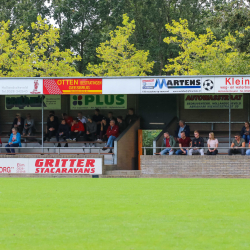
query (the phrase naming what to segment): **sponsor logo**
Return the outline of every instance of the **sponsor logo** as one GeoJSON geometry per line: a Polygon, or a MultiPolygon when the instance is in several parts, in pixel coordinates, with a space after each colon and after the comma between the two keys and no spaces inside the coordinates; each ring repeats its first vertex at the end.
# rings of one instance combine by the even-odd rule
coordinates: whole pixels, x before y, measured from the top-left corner
{"type": "Polygon", "coordinates": [[[16,173],[26,173],[25,164],[17,163],[17,166],[16,173]]]}
{"type": "Polygon", "coordinates": [[[11,168],[9,167],[0,167],[0,173],[11,173],[11,168]]]}
{"type": "Polygon", "coordinates": [[[38,80],[35,80],[34,83],[34,88],[32,92],[29,93],[34,94],[39,94],[42,92],[37,91],[39,86],[39,84],[38,80]]]}
{"type": "Polygon", "coordinates": [[[95,159],[44,159],[37,159],[35,162],[35,166],[36,168],[35,173],[73,173],[83,173],[87,173],[91,174],[95,173],[95,159]]]}
{"type": "Polygon", "coordinates": [[[155,79],[152,79],[148,80],[142,80],[142,88],[145,89],[155,89],[157,88],[161,90],[162,89],[166,91],[167,91],[170,89],[200,89],[201,87],[201,83],[200,79],[155,79]]]}
{"type": "Polygon", "coordinates": [[[212,80],[208,79],[203,82],[203,86],[204,90],[209,91],[213,90],[214,86],[214,84],[212,80]]]}

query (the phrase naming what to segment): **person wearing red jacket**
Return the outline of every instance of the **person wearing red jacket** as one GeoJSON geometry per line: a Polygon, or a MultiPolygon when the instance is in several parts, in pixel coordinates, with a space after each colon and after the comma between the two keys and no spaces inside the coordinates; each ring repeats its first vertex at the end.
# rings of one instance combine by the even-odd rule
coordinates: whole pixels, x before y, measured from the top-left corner
{"type": "MultiPolygon", "coordinates": [[[[110,125],[107,130],[106,134],[108,138],[108,140],[106,145],[103,150],[106,150],[108,146],[109,147],[113,147],[113,143],[115,139],[119,136],[119,129],[118,125],[116,125],[114,120],[111,120],[110,123],[110,125]]],[[[112,153],[112,149],[110,149],[109,153],[112,153]]]]}
{"type": "Polygon", "coordinates": [[[73,120],[74,119],[70,116],[68,116],[65,112],[64,114],[63,112],[62,117],[66,122],[66,124],[70,127],[71,127],[73,120]]]}
{"type": "Polygon", "coordinates": [[[84,136],[85,129],[83,124],[77,119],[79,118],[74,118],[72,123],[71,130],[70,136],[71,134],[71,139],[68,140],[78,141],[80,136],[84,136]]]}

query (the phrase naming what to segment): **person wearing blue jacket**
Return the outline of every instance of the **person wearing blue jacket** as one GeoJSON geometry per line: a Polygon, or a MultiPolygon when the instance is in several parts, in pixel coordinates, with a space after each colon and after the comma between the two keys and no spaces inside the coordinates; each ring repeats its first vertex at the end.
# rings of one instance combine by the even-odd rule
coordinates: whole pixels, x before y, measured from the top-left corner
{"type": "Polygon", "coordinates": [[[185,122],[182,120],[179,121],[179,126],[178,126],[176,131],[175,132],[175,140],[178,141],[179,141],[179,140],[181,137],[181,132],[185,132],[186,137],[190,137],[190,128],[187,124],[186,126],[185,122]]]}
{"type": "Polygon", "coordinates": [[[9,147],[19,147],[23,146],[21,144],[21,137],[20,133],[16,132],[18,131],[16,127],[12,128],[12,135],[11,133],[10,138],[7,145],[5,146],[6,148],[7,153],[15,153],[15,149],[13,148],[9,149],[9,147]]]}

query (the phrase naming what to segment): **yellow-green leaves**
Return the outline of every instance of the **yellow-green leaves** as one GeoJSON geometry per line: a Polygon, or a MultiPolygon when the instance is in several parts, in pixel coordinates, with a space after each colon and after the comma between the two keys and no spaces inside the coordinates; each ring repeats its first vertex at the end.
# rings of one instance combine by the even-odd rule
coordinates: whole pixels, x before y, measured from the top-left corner
{"type": "Polygon", "coordinates": [[[133,33],[135,29],[135,23],[133,19],[130,23],[129,18],[125,13],[123,16],[123,27],[118,26],[116,30],[110,32],[110,40],[100,44],[100,46],[96,49],[97,57],[101,59],[103,63],[96,65],[88,64],[87,69],[92,73],[89,75],[96,76],[141,76],[146,75],[146,72],[151,72],[154,62],[148,62],[149,51],[137,50],[134,45],[129,43],[129,38],[133,33]]]}
{"type": "Polygon", "coordinates": [[[63,76],[79,76],[82,75],[73,68],[74,61],[80,60],[80,56],[75,56],[70,50],[60,51],[57,45],[59,38],[59,30],[50,25],[46,24],[46,20],[43,20],[39,15],[36,23],[32,23],[32,38],[30,32],[27,30],[23,30],[22,25],[20,28],[13,31],[11,37],[9,31],[9,22],[0,22],[0,77],[28,77],[63,76]]]}
{"type": "MultiPolygon", "coordinates": [[[[169,44],[172,43],[180,46],[181,50],[176,58],[168,60],[169,64],[165,66],[165,71],[170,72],[174,75],[212,75],[235,74],[249,74],[249,56],[245,53],[241,53],[235,49],[234,44],[237,38],[230,34],[228,34],[222,41],[217,41],[213,33],[210,29],[206,29],[206,33],[198,36],[193,32],[188,29],[188,21],[180,19],[180,22],[173,21],[172,25],[168,24],[166,25],[166,29],[175,36],[166,37],[163,41],[169,44]]],[[[241,32],[235,35],[239,37],[244,36],[241,32]]]]}

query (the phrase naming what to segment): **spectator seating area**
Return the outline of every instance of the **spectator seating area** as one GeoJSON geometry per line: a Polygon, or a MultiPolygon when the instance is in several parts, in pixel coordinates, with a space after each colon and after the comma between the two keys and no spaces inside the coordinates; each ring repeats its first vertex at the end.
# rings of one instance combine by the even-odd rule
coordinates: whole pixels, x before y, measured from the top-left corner
{"type": "MultiPolygon", "coordinates": [[[[244,124],[244,120],[243,122],[237,121],[239,122],[232,122],[231,125],[231,141],[229,138],[229,123],[227,122],[185,122],[190,128],[190,137],[192,141],[194,138],[194,130],[198,130],[200,135],[204,140],[204,147],[205,147],[204,151],[206,155],[207,149],[207,142],[209,138],[209,133],[212,132],[214,133],[216,140],[217,138],[219,143],[218,148],[218,154],[223,155],[227,155],[228,153],[228,149],[222,147],[230,147],[233,138],[236,133],[240,133],[244,124]]],[[[153,143],[153,147],[161,147],[161,145],[163,138],[163,132],[168,131],[169,131],[170,135],[175,136],[176,127],[178,126],[178,119],[175,117],[162,131],[155,139],[153,143]]],[[[159,148],[153,150],[153,154],[159,154],[160,150],[159,148]]],[[[175,147],[179,147],[179,143],[176,143],[175,147]]],[[[246,143],[246,147],[248,147],[248,143],[246,143]]]]}
{"type": "MultiPolygon", "coordinates": [[[[114,150],[114,142],[113,142],[107,146],[108,135],[106,135],[112,120],[114,121],[112,125],[117,127],[117,131],[119,131],[113,139],[115,139],[131,124],[138,118],[135,116],[133,109],[129,109],[128,114],[123,121],[121,116],[114,117],[112,112],[109,112],[107,117],[102,116],[99,110],[95,110],[95,113],[93,117],[77,117],[77,122],[82,124],[84,128],[83,133],[75,141],[74,136],[71,136],[70,132],[68,139],[64,138],[60,138],[58,143],[56,136],[57,132],[56,130],[51,138],[43,138],[48,130],[48,123],[51,116],[54,116],[53,122],[56,118],[58,126],[63,119],[69,128],[69,132],[74,130],[70,129],[73,127],[75,118],[68,116],[64,113],[61,119],[55,116],[53,111],[51,111],[49,117],[45,117],[44,122],[44,132],[42,135],[42,121],[34,122],[35,128],[31,135],[24,135],[22,132],[24,128],[17,130],[21,135],[21,139],[22,147],[15,148],[15,154],[55,154],[53,153],[61,154],[77,154],[81,155],[96,154],[104,155],[104,160],[105,164],[114,164],[114,150]],[[91,140],[85,140],[89,139],[87,135],[88,129],[86,122],[93,121],[97,125],[91,140]],[[103,133],[99,133],[102,129],[102,124],[103,119],[106,123],[103,133]]],[[[19,113],[17,113],[13,123],[11,122],[6,122],[1,124],[2,131],[0,137],[2,141],[1,154],[6,154],[5,146],[7,145],[10,137],[11,130],[18,121],[19,120],[19,124],[24,127],[23,118],[19,118],[18,119],[19,113]]]]}

